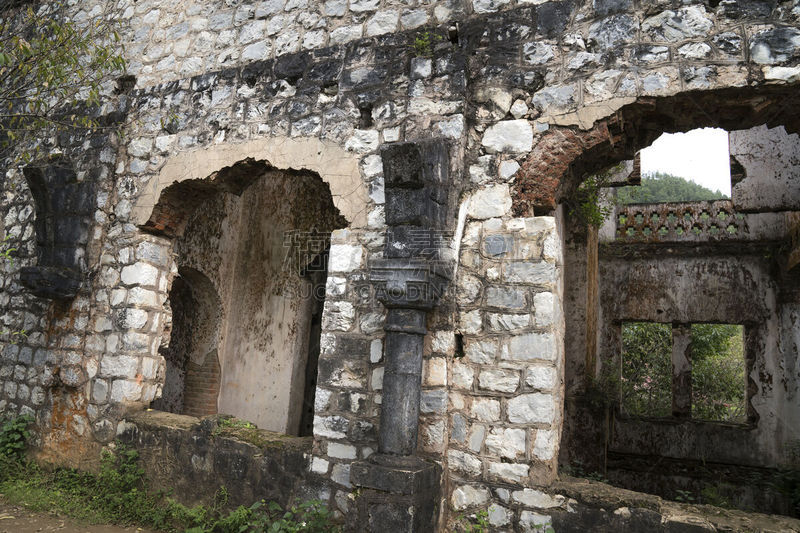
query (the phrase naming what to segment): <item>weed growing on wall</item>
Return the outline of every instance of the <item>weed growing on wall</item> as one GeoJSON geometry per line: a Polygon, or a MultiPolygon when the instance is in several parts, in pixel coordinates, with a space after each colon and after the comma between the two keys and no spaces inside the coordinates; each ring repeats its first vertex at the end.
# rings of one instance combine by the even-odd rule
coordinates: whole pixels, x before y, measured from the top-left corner
{"type": "Polygon", "coordinates": [[[614,212],[615,204],[604,195],[602,190],[608,186],[612,171],[587,177],[578,187],[572,197],[566,200],[570,216],[575,218],[582,226],[599,228],[608,217],[614,212]]]}
{"type": "Polygon", "coordinates": [[[462,514],[457,517],[456,527],[456,531],[460,533],[486,533],[490,530],[487,510],[480,510],[470,516],[466,516],[462,514]]]}
{"type": "Polygon", "coordinates": [[[424,31],[416,34],[414,38],[413,46],[414,54],[418,57],[432,57],[435,44],[439,42],[443,39],[440,35],[428,31],[424,31]]]}

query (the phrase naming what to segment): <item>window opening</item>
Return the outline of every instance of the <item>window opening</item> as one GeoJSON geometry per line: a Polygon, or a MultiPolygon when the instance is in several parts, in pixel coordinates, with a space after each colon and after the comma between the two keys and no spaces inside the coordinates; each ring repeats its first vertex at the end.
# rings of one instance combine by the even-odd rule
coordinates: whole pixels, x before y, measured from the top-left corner
{"type": "Polygon", "coordinates": [[[741,424],[747,422],[744,338],[743,325],[694,323],[690,325],[674,325],[650,322],[623,322],[621,328],[622,353],[620,393],[620,412],[629,416],[655,418],[672,417],[741,424]]]}
{"type": "Polygon", "coordinates": [[[619,199],[622,204],[690,202],[730,199],[731,193],[731,181],[730,154],[727,131],[717,128],[702,128],[683,133],[664,133],[650,146],[640,151],[641,165],[642,185],[622,187],[619,191],[619,199]]]}
{"type": "Polygon", "coordinates": [[[744,329],[742,325],[724,324],[691,324],[692,388],[692,418],[712,421],[746,423],[745,392],[746,388],[744,346],[744,329]]]}

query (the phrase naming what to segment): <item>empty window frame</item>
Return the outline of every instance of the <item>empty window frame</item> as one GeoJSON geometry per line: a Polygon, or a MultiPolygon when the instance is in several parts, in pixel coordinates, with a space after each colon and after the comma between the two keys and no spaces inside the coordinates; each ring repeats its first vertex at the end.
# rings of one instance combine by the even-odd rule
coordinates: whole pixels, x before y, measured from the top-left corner
{"type": "Polygon", "coordinates": [[[671,417],[744,424],[747,420],[746,397],[746,371],[744,343],[744,326],[734,324],[705,324],[675,325],[647,322],[624,322],[621,327],[622,351],[620,393],[620,410],[624,415],[642,417],[671,417]]]}
{"type": "Polygon", "coordinates": [[[691,324],[691,381],[692,387],[691,414],[692,418],[706,420],[737,423],[745,423],[747,419],[744,341],[744,329],[743,325],[725,324],[691,324]]]}

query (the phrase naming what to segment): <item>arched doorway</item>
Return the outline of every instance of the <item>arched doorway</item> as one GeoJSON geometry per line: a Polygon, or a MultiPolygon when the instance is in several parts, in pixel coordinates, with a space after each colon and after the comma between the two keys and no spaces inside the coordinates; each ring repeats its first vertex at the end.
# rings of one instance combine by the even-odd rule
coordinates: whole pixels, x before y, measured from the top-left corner
{"type": "Polygon", "coordinates": [[[218,353],[222,308],[221,302],[214,286],[204,274],[192,268],[180,268],[172,284],[168,301],[172,311],[169,344],[160,350],[166,364],[165,380],[161,398],[153,402],[152,407],[156,409],[195,416],[203,416],[217,413],[217,399],[219,391],[220,371],[218,353]]]}
{"type": "MultiPolygon", "coordinates": [[[[324,300],[330,232],[346,224],[333,202],[329,186],[312,172],[275,170],[265,163],[246,159],[203,180],[182,181],[166,188],[145,227],[154,232],[173,236],[178,270],[169,299],[173,314],[171,346],[196,345],[200,338],[215,337],[216,343],[203,342],[208,357],[195,359],[196,368],[189,362],[184,371],[184,413],[201,415],[208,409],[214,376],[213,355],[217,356],[219,367],[216,411],[251,421],[263,429],[292,434],[310,433],[311,421],[303,414],[313,405],[320,330],[318,326],[324,300]],[[197,309],[215,299],[203,294],[214,294],[219,302],[219,313],[197,309]],[[203,405],[190,413],[187,403],[192,397],[203,405]],[[192,383],[198,384],[197,392],[189,394],[192,383]]],[[[172,379],[168,365],[164,391],[166,399],[172,379]]]]}

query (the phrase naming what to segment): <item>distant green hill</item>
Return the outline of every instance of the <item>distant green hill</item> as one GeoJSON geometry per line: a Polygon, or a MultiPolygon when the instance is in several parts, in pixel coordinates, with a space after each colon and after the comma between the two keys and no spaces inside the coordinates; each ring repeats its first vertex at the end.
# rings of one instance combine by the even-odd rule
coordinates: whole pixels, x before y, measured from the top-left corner
{"type": "Polygon", "coordinates": [[[618,189],[618,198],[621,204],[644,203],[683,202],[725,199],[729,197],[718,191],[714,191],[681,177],[663,173],[656,173],[643,176],[641,186],[629,186],[618,189]]]}

